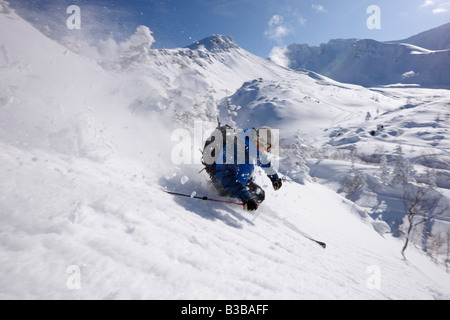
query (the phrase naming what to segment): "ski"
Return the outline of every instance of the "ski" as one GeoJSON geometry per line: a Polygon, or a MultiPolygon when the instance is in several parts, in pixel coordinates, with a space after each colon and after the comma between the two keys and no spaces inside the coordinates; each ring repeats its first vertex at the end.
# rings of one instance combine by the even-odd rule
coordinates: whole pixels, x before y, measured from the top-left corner
{"type": "Polygon", "coordinates": [[[207,197],[193,196],[191,195],[174,192],[163,190],[165,192],[172,195],[196,199],[207,201],[222,203],[227,204],[235,205],[240,206],[244,206],[244,204],[242,203],[233,202],[221,200],[213,199],[207,197]]]}
{"type": "Polygon", "coordinates": [[[326,243],[315,239],[305,232],[301,230],[297,227],[291,223],[285,220],[284,219],[285,224],[290,228],[305,238],[309,240],[314,242],[319,245],[324,249],[326,249],[327,246],[326,243]]]}
{"type": "Polygon", "coordinates": [[[306,238],[318,244],[324,249],[326,249],[327,246],[326,243],[316,240],[312,238],[308,238],[310,237],[306,238]]]}
{"type": "Polygon", "coordinates": [[[319,241],[311,237],[307,234],[299,230],[298,230],[301,235],[305,238],[316,243],[322,247],[324,249],[326,249],[327,246],[325,242],[319,241]]]}

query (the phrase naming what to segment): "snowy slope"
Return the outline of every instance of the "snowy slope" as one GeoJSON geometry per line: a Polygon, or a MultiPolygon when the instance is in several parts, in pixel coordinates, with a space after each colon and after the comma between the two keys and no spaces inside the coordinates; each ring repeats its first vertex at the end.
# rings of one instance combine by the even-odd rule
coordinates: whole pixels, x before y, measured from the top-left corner
{"type": "MultiPolygon", "coordinates": [[[[313,128],[315,119],[322,125],[356,122],[363,115],[355,109],[369,101],[368,110],[377,109],[375,95],[393,104],[382,111],[390,111],[399,100],[363,88],[344,85],[307,73],[295,73],[279,67],[238,48],[213,53],[207,49],[147,50],[145,46],[126,53],[118,60],[98,61],[74,53],[43,35],[7,8],[5,1],[0,1],[0,29],[9,31],[0,33],[0,217],[0,299],[449,299],[450,277],[442,268],[433,264],[428,257],[413,248],[407,251],[406,261],[400,253],[402,242],[384,233],[382,222],[374,220],[359,207],[328,188],[312,182],[301,184],[288,181],[278,193],[270,190],[268,178],[257,176],[258,181],[267,188],[267,199],[256,216],[233,207],[184,198],[176,198],[163,192],[163,188],[201,195],[216,196],[199,165],[175,165],[170,157],[175,143],[171,136],[175,129],[190,129],[193,121],[214,119],[220,112],[214,104],[257,77],[269,78],[268,82],[258,82],[268,96],[275,80],[286,90],[278,92],[279,97],[294,105],[296,96],[289,94],[298,89],[323,103],[335,104],[342,99],[350,103],[338,113],[336,107],[328,109],[331,114],[322,118],[318,112],[311,115],[309,128],[313,128]],[[306,234],[328,243],[326,251],[307,238],[306,234]]],[[[279,113],[286,118],[287,138],[294,129],[287,114],[279,113]]],[[[307,112],[299,111],[298,115],[308,116],[307,112]]],[[[137,31],[149,35],[144,28],[137,31]]]]}
{"type": "MultiPolygon", "coordinates": [[[[334,193],[317,184],[291,185],[277,195],[272,194],[257,220],[240,210],[189,200],[175,200],[159,191],[154,176],[141,177],[149,171],[124,163],[96,164],[84,159],[62,159],[56,155],[24,152],[7,147],[2,154],[2,175],[11,170],[15,172],[13,189],[2,180],[2,190],[7,190],[7,200],[2,199],[1,298],[60,299],[333,299],[448,299],[448,275],[431,264],[428,259],[414,252],[409,252],[407,262],[403,260],[399,252],[400,243],[386,235],[382,236],[375,232],[367,217],[362,219],[354,207],[334,193]],[[66,283],[70,266],[80,267],[80,290],[70,290],[66,283]],[[326,251],[301,236],[305,231],[329,243],[326,251]],[[371,274],[378,269],[380,273],[380,290],[371,285],[371,274]],[[43,187],[37,188],[36,179],[43,187]]],[[[198,183],[191,183],[185,189],[200,191],[198,183]]]]}
{"type": "MultiPolygon", "coordinates": [[[[448,47],[441,50],[435,50],[425,49],[413,44],[391,42],[387,43],[366,39],[336,39],[317,47],[304,44],[293,44],[282,50],[283,61],[287,61],[286,66],[295,70],[304,68],[329,77],[340,82],[362,85],[366,87],[397,84],[410,84],[436,88],[448,88],[450,84],[450,79],[447,71],[450,67],[450,52],[448,47]]],[[[425,34],[426,39],[440,39],[439,35],[448,40],[448,34],[438,28],[425,34]]],[[[415,43],[416,38],[410,38],[415,43]]]]}
{"type": "Polygon", "coordinates": [[[241,108],[231,118],[241,126],[247,126],[250,121],[258,126],[267,123],[275,128],[280,128],[280,144],[288,148],[299,147],[301,155],[281,150],[283,172],[300,182],[305,180],[301,172],[306,172],[315,180],[348,198],[363,208],[375,219],[387,222],[393,235],[398,236],[403,232],[405,213],[403,201],[404,186],[393,181],[397,159],[396,150],[401,147],[405,163],[411,166],[411,175],[406,183],[412,185],[430,186],[440,204],[433,212],[444,211],[416,236],[416,243],[426,250],[441,252],[445,261],[447,249],[432,248],[436,239],[446,244],[450,225],[450,166],[450,132],[448,107],[450,99],[450,91],[437,89],[380,88],[368,90],[360,87],[335,83],[322,77],[322,89],[310,88],[303,82],[296,82],[294,78],[287,81],[271,81],[255,80],[244,84],[229,100],[233,109],[241,108]],[[291,173],[300,171],[300,180],[293,177],[291,173]],[[382,157],[386,158],[386,167],[382,167],[382,157]],[[424,240],[434,234],[437,238],[424,240]]]}
{"type": "Polygon", "coordinates": [[[238,112],[238,116],[230,117],[241,127],[247,127],[251,124],[256,127],[268,125],[274,128],[282,128],[282,138],[287,138],[299,130],[305,139],[320,139],[325,142],[322,138],[327,131],[337,127],[346,127],[352,124],[359,124],[363,122],[368,112],[375,114],[379,112],[389,112],[401,107],[405,101],[386,96],[381,93],[372,91],[359,86],[342,84],[311,72],[296,72],[280,79],[274,78],[268,80],[258,79],[247,82],[229,98],[229,102],[234,105],[243,107],[238,112]]]}

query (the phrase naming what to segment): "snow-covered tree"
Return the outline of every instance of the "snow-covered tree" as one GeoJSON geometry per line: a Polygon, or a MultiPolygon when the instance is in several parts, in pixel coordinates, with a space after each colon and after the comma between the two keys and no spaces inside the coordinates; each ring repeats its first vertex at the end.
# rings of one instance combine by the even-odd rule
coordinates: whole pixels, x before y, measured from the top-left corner
{"type": "Polygon", "coordinates": [[[379,176],[382,183],[386,185],[389,185],[391,181],[391,172],[390,168],[388,164],[386,153],[383,153],[380,158],[380,174],[379,176]]]}
{"type": "Polygon", "coordinates": [[[350,152],[351,162],[351,170],[349,174],[345,178],[343,182],[342,189],[339,191],[345,193],[347,198],[352,201],[356,201],[361,193],[364,186],[365,182],[364,176],[362,172],[356,168],[355,164],[357,156],[357,149],[354,145],[350,152]]]}
{"type": "Polygon", "coordinates": [[[290,177],[294,180],[300,183],[304,183],[309,176],[309,169],[306,164],[306,159],[308,152],[309,148],[303,138],[301,138],[301,134],[298,130],[294,136],[295,140],[288,150],[286,156],[288,164],[288,168],[290,177]]]}
{"type": "Polygon", "coordinates": [[[394,155],[394,160],[392,172],[392,176],[391,185],[405,185],[409,182],[413,180],[414,175],[415,171],[414,171],[413,167],[407,158],[406,158],[401,145],[398,145],[395,150],[394,155]]]}

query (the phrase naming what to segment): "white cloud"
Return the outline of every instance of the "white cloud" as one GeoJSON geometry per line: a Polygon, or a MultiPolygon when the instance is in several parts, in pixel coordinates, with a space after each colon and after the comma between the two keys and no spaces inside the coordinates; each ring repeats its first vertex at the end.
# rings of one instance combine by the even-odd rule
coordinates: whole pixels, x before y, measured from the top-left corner
{"type": "Polygon", "coordinates": [[[444,13],[448,12],[448,9],[444,7],[441,6],[437,8],[432,11],[435,14],[444,13]]]}
{"type": "Polygon", "coordinates": [[[283,16],[279,15],[275,15],[270,19],[269,24],[269,26],[272,27],[278,25],[282,23],[284,19],[283,16]]]}
{"type": "Polygon", "coordinates": [[[434,5],[435,2],[431,0],[427,0],[419,7],[423,8],[428,7],[432,5],[434,5]]]}
{"type": "Polygon", "coordinates": [[[285,26],[279,26],[274,29],[273,35],[276,39],[280,39],[284,37],[290,33],[290,30],[285,26]]]}
{"type": "MultiPolygon", "coordinates": [[[[324,6],[323,6],[319,4],[312,4],[312,8],[316,11],[320,13],[321,12],[325,12],[325,10],[324,6]]],[[[427,0],[429,1],[431,0],[427,0]]]]}
{"type": "Polygon", "coordinates": [[[264,33],[265,36],[270,39],[279,42],[277,43],[281,43],[283,38],[291,33],[291,28],[284,24],[284,17],[280,15],[275,15],[269,20],[268,24],[269,28],[264,33]]]}
{"type": "Polygon", "coordinates": [[[290,29],[289,29],[285,26],[277,26],[277,27],[266,30],[264,34],[265,34],[266,37],[272,40],[274,40],[280,43],[282,42],[282,39],[286,36],[291,33],[290,29]]]}
{"type": "Polygon", "coordinates": [[[450,7],[450,1],[446,0],[425,0],[425,2],[418,8],[422,9],[429,8],[433,14],[437,14],[446,13],[449,11],[450,7]]]}
{"type": "Polygon", "coordinates": [[[281,66],[288,68],[289,66],[289,59],[286,55],[287,47],[283,47],[275,46],[271,51],[269,55],[270,60],[275,63],[281,66]]]}
{"type": "Polygon", "coordinates": [[[305,26],[307,21],[307,19],[306,19],[302,16],[300,16],[297,20],[299,25],[301,26],[305,26]]]}
{"type": "Polygon", "coordinates": [[[306,25],[307,21],[302,15],[295,12],[290,12],[287,19],[285,16],[277,14],[272,16],[268,23],[268,29],[263,33],[268,39],[276,41],[280,46],[282,43],[284,38],[289,35],[294,33],[298,28],[306,25]]]}

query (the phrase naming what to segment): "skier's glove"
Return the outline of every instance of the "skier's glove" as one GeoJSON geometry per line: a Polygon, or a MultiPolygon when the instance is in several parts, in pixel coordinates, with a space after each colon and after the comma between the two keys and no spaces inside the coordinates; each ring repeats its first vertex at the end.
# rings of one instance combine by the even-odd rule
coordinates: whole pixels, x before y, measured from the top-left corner
{"type": "Polygon", "coordinates": [[[257,204],[253,198],[247,199],[249,200],[244,201],[244,210],[247,211],[256,211],[258,209],[258,205],[257,204]]]}
{"type": "Polygon", "coordinates": [[[275,191],[279,190],[282,186],[282,180],[283,179],[280,178],[272,180],[272,184],[275,191]]]}

